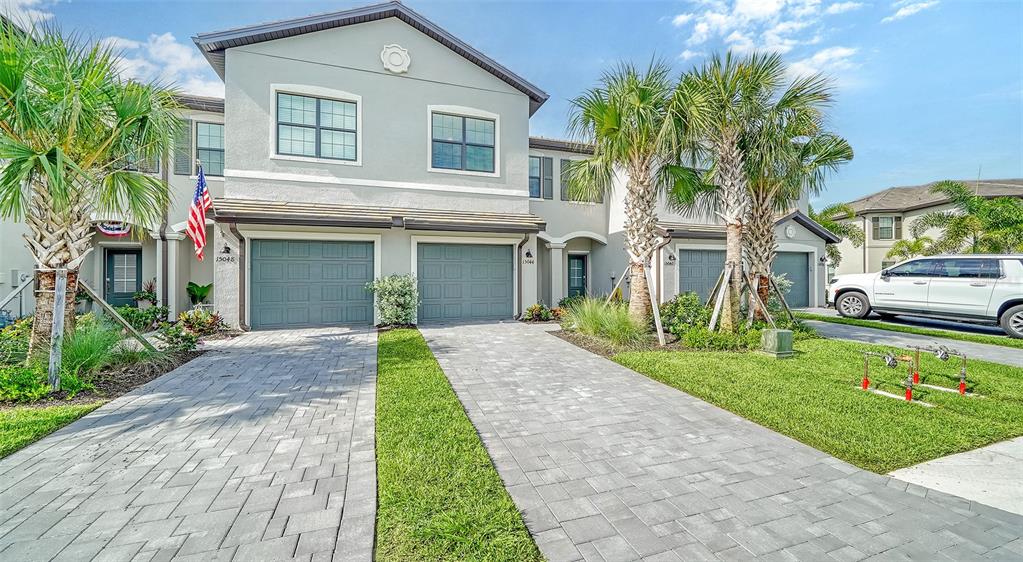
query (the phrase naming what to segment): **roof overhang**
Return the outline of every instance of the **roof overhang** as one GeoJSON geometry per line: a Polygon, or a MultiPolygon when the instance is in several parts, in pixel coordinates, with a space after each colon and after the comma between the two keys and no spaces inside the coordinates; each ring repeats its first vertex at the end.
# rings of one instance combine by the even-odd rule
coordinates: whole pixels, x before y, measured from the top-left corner
{"type": "MultiPolygon", "coordinates": [[[[710,225],[675,223],[659,223],[660,228],[666,231],[671,238],[678,238],[723,240],[727,237],[724,225],[710,225]]],[[[794,210],[776,219],[775,226],[780,225],[790,220],[799,224],[829,244],[839,243],[842,239],[826,229],[807,215],[799,210],[794,210]]]]}
{"type": "Polygon", "coordinates": [[[221,31],[202,33],[192,37],[193,41],[221,78],[225,77],[225,53],[226,49],[305,34],[340,27],[395,17],[442,44],[461,56],[515,88],[529,97],[530,116],[550,97],[545,92],[406,6],[399,2],[386,2],[352,9],[254,25],[221,31]]]}
{"type": "Polygon", "coordinates": [[[500,213],[357,206],[260,200],[231,199],[214,199],[214,219],[220,223],[253,224],[287,226],[370,228],[388,229],[397,227],[409,230],[500,233],[538,233],[546,228],[545,220],[532,214],[500,213]]]}

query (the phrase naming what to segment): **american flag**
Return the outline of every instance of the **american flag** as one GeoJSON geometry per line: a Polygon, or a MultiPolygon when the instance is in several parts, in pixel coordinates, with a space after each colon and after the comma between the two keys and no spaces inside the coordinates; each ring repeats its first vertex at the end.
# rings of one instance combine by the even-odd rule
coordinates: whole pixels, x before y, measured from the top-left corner
{"type": "Polygon", "coordinates": [[[205,219],[206,211],[212,207],[212,202],[201,163],[198,166],[198,174],[197,185],[189,211],[186,228],[186,233],[194,242],[196,256],[200,262],[204,259],[203,250],[206,244],[206,230],[205,219]]]}

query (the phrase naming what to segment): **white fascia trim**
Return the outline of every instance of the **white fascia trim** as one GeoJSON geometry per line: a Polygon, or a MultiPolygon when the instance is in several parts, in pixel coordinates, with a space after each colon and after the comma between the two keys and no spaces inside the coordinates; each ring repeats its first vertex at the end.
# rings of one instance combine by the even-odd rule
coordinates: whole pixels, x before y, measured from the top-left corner
{"type": "Polygon", "coordinates": [[[607,245],[607,237],[591,231],[574,231],[559,237],[552,236],[545,232],[538,233],[539,238],[549,243],[562,244],[572,239],[582,237],[589,238],[598,242],[604,245],[607,245]]]}
{"type": "MultiPolygon", "coordinates": [[[[169,227],[173,232],[184,232],[187,226],[187,221],[183,221],[174,224],[169,227]]],[[[212,220],[206,217],[205,224],[207,227],[212,226],[216,223],[212,220]]],[[[153,237],[158,240],[159,236],[158,231],[153,237]]]]}
{"type": "Polygon", "coordinates": [[[484,177],[500,177],[501,163],[501,142],[500,115],[480,109],[463,106],[451,105],[427,105],[426,117],[427,121],[426,131],[427,149],[427,171],[431,173],[462,175],[484,177]],[[493,120],[495,124],[494,167],[494,172],[484,172],[465,170],[454,170],[432,167],[432,116],[434,112],[493,120]]]}
{"type": "Polygon", "coordinates": [[[508,245],[512,247],[513,261],[513,318],[518,315],[520,308],[518,293],[519,275],[519,260],[516,250],[518,244],[522,242],[522,238],[516,237],[484,237],[411,235],[410,239],[411,249],[411,272],[418,280],[418,243],[466,244],[495,245],[508,245]]]}
{"type": "MultiPolygon", "coordinates": [[[[246,298],[246,318],[251,320],[251,283],[252,241],[265,239],[280,240],[308,240],[331,241],[365,241],[372,242],[374,247],[374,280],[380,279],[382,263],[381,257],[382,249],[382,234],[306,232],[282,231],[272,231],[253,229],[239,228],[239,232],[245,237],[247,262],[246,266],[249,270],[245,276],[246,283],[245,294],[250,298],[246,298]]],[[[379,324],[376,293],[374,294],[374,308],[373,325],[379,324]]]]}
{"type": "Polygon", "coordinates": [[[528,198],[528,192],[520,190],[500,188],[472,187],[391,181],[368,179],[329,177],[304,174],[273,172],[250,170],[225,169],[225,178],[249,179],[269,181],[285,181],[331,185],[372,187],[445,192],[519,198],[528,198]]]}
{"type": "Polygon", "coordinates": [[[363,109],[362,96],[351,92],[310,85],[288,84],[271,84],[269,105],[272,109],[269,131],[269,158],[271,159],[361,167],[364,148],[362,137],[363,125],[363,109]],[[356,115],[357,119],[356,132],[356,160],[352,161],[346,160],[277,154],[277,96],[278,92],[342,101],[352,102],[356,104],[356,115]]]}

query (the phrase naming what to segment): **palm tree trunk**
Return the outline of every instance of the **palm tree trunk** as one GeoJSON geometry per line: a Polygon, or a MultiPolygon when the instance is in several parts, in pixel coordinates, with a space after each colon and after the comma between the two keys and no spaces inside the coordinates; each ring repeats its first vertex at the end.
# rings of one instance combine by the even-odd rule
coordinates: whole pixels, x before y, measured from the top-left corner
{"type": "Polygon", "coordinates": [[[743,226],[742,222],[744,215],[747,179],[745,173],[742,153],[738,146],[736,134],[726,134],[716,146],[717,158],[716,180],[722,191],[722,210],[721,215],[726,225],[726,250],[725,263],[732,266],[732,273],[728,280],[728,287],[720,321],[722,331],[734,332],[739,326],[742,269],[742,248],[743,226]]]}
{"type": "Polygon", "coordinates": [[[651,297],[645,269],[655,242],[656,214],[655,210],[656,192],[651,181],[648,166],[639,164],[630,168],[625,201],[625,221],[626,249],[629,254],[630,284],[629,310],[630,316],[639,321],[649,322],[651,314],[651,297]]]}
{"type": "MultiPolygon", "coordinates": [[[[55,298],[56,272],[52,270],[45,270],[36,272],[38,288],[35,292],[35,308],[32,329],[29,346],[29,357],[48,352],[53,327],[55,298]]],[[[64,303],[64,329],[65,333],[73,332],[75,320],[75,295],[77,290],[78,270],[67,270],[67,282],[64,303]]]]}
{"type": "MultiPolygon", "coordinates": [[[[774,209],[773,192],[766,186],[758,186],[751,194],[751,206],[745,234],[744,241],[751,270],[758,295],[762,302],[766,303],[769,296],[769,283],[771,272],[771,267],[776,254],[776,243],[774,227],[774,209]]],[[[750,306],[756,310],[756,318],[760,320],[766,320],[766,314],[756,304],[751,295],[750,306]]]]}

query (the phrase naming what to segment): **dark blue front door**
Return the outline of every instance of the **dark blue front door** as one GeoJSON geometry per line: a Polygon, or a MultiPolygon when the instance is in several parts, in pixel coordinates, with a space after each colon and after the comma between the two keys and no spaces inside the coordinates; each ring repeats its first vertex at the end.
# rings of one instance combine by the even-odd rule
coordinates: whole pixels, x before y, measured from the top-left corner
{"type": "Polygon", "coordinates": [[[106,254],[105,283],[104,299],[113,306],[134,305],[133,293],[141,290],[142,258],[141,249],[107,249],[106,254]]]}

